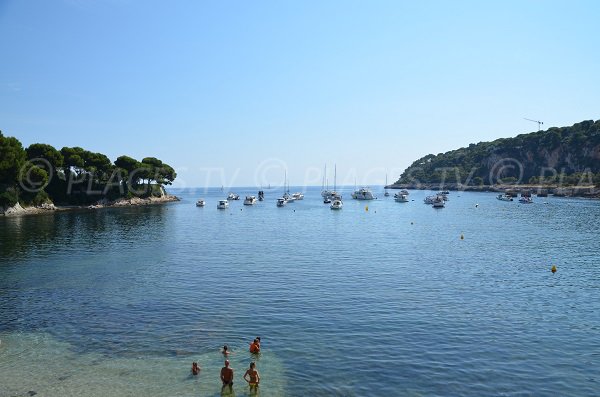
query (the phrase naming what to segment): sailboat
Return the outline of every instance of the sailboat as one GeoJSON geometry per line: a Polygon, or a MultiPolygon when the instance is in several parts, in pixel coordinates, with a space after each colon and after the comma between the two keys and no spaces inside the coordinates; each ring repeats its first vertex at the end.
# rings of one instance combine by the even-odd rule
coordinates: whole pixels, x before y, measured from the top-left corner
{"type": "Polygon", "coordinates": [[[287,194],[286,191],[287,171],[285,171],[284,184],[284,192],[283,196],[277,199],[277,205],[278,207],[282,207],[286,205],[288,201],[287,196],[286,198],[287,194]]]}
{"type": "Polygon", "coordinates": [[[341,195],[337,193],[336,189],[337,177],[337,165],[335,165],[334,168],[334,186],[333,191],[330,192],[330,199],[335,201],[336,199],[341,201],[342,200],[342,196],[341,195]]]}
{"type": "Polygon", "coordinates": [[[384,196],[387,197],[391,194],[387,191],[388,182],[387,178],[387,174],[386,172],[386,177],[384,190],[385,190],[384,196]]]}
{"type": "Polygon", "coordinates": [[[326,199],[327,197],[331,196],[331,190],[330,192],[328,188],[327,175],[327,168],[325,163],[324,173],[323,176],[322,191],[321,193],[322,197],[326,199]]]}

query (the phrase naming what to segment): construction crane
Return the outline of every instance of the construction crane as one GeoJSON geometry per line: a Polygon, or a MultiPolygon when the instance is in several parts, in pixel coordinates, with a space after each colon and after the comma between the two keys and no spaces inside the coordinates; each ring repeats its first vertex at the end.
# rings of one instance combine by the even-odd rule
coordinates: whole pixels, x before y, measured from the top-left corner
{"type": "Polygon", "coordinates": [[[541,131],[541,126],[543,123],[542,121],[534,120],[526,118],[523,119],[533,122],[538,123],[538,131],[541,131]]]}

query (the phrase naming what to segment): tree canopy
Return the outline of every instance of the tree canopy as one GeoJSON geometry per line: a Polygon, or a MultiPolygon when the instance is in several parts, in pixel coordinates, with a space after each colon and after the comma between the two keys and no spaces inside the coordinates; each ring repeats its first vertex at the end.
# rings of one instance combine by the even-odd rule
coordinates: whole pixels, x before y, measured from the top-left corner
{"type": "Polygon", "coordinates": [[[175,170],[167,164],[154,157],[146,157],[141,161],[125,155],[119,157],[113,162],[104,154],[86,150],[80,147],[64,147],[59,150],[48,144],[34,143],[25,149],[17,138],[4,136],[0,130],[0,206],[9,206],[21,201],[25,203],[39,203],[49,199],[57,203],[74,204],[89,204],[104,198],[115,199],[121,197],[157,194],[160,189],[152,189],[150,184],[167,185],[172,183],[176,176],[175,170]],[[146,189],[137,189],[141,179],[147,181],[146,189]]]}

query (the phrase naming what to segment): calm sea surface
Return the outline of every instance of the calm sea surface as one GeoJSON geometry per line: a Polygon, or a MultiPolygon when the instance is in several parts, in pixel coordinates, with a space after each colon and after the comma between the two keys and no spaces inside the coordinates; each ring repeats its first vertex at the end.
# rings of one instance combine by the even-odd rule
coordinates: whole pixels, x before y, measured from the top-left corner
{"type": "MultiPolygon", "coordinates": [[[[397,203],[377,188],[378,200],[361,202],[350,199],[350,187],[344,191],[344,210],[334,212],[321,202],[319,188],[303,188],[307,198],[278,209],[274,202],[281,192],[266,190],[266,200],[250,208],[235,200],[226,211],[216,210],[216,202],[227,194],[219,189],[174,191],[182,202],[152,207],[67,212],[37,216],[0,218],[0,396],[134,396],[214,396],[220,394],[219,372],[224,360],[218,349],[227,343],[234,352],[230,359],[235,372],[234,392],[238,396],[250,395],[241,377],[253,358],[262,377],[260,396],[600,396],[600,201],[536,197],[533,205],[497,201],[494,194],[452,192],[446,208],[434,209],[421,201],[428,192],[412,190],[409,203],[397,203]],[[248,345],[255,336],[262,336],[262,354],[255,358],[248,353],[248,345]],[[192,361],[198,361],[203,370],[197,378],[188,374],[192,361]],[[193,204],[198,197],[205,197],[208,206],[199,209],[193,204]]],[[[242,197],[257,190],[233,189],[242,197]]]]}

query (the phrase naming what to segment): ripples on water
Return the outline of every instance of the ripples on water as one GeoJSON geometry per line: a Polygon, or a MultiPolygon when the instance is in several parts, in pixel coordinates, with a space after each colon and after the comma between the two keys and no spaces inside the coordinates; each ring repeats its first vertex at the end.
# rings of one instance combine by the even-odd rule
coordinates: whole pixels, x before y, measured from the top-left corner
{"type": "Polygon", "coordinates": [[[321,203],[318,189],[310,188],[304,200],[279,209],[274,205],[278,192],[267,192],[267,200],[251,208],[234,201],[228,211],[217,211],[216,200],[224,195],[219,191],[182,191],[183,202],[164,206],[72,212],[0,220],[0,396],[22,395],[35,386],[41,395],[218,395],[219,347],[227,342],[234,351],[238,397],[245,394],[240,377],[251,358],[246,352],[250,339],[261,334],[265,351],[257,364],[264,380],[261,395],[518,396],[597,396],[600,372],[598,233],[600,202],[549,198],[530,205],[495,200],[494,194],[452,193],[447,207],[437,211],[421,202],[428,192],[412,191],[410,203],[395,203],[391,197],[365,203],[346,199],[343,211],[333,211],[321,203]],[[199,380],[186,378],[189,365],[197,358],[204,369],[199,380]],[[206,208],[195,208],[194,201],[202,195],[208,200],[206,208]],[[37,364],[44,376],[32,377],[30,370],[37,364]],[[94,372],[86,373],[88,361],[95,363],[94,372]],[[549,270],[553,263],[559,268],[553,276],[549,270]]]}

